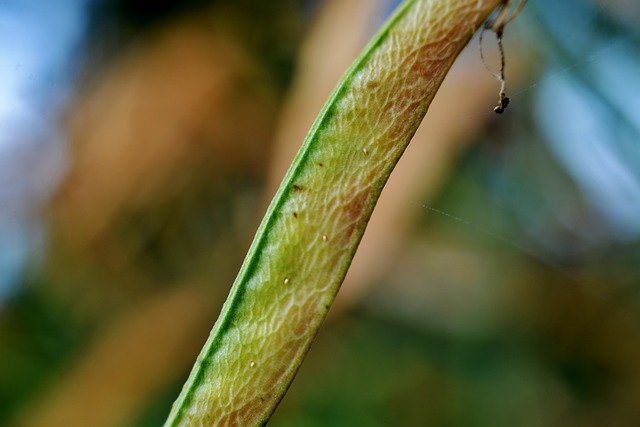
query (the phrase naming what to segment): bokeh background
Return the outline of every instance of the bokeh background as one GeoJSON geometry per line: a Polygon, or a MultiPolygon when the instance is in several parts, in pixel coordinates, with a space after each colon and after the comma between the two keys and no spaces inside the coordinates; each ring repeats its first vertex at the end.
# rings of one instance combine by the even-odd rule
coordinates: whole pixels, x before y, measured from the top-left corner
{"type": "MultiPolygon", "coordinates": [[[[156,426],[162,423],[219,311],[270,198],[317,112],[344,70],[398,2],[390,0],[55,0],[2,0],[0,8],[0,426],[156,426]]],[[[503,117],[493,113],[500,87],[480,60],[477,37],[458,60],[384,192],[342,290],[302,369],[270,422],[275,426],[514,426],[637,426],[640,418],[640,3],[633,0],[534,0],[506,31],[507,91],[513,102],[503,117]]],[[[493,35],[485,37],[487,64],[495,70],[498,62],[493,35]]]]}

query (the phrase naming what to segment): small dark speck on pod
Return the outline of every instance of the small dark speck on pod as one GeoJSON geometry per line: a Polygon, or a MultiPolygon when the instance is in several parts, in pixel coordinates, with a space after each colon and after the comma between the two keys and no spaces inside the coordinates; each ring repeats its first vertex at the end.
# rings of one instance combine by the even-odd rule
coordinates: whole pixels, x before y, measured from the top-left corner
{"type": "Polygon", "coordinates": [[[367,82],[366,85],[368,89],[375,89],[380,86],[380,82],[375,80],[371,80],[367,82]]]}

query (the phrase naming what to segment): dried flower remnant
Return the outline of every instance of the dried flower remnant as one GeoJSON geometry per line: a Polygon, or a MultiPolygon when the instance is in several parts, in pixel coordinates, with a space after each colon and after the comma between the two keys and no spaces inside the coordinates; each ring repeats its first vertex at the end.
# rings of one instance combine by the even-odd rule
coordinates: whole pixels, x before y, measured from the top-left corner
{"type": "Polygon", "coordinates": [[[521,0],[512,12],[513,0],[503,0],[496,10],[494,16],[490,19],[486,21],[480,34],[479,41],[479,49],[482,60],[488,70],[501,84],[499,94],[499,100],[497,105],[493,110],[498,114],[503,114],[510,102],[510,98],[506,96],[505,87],[506,89],[505,70],[505,54],[503,44],[503,40],[504,30],[507,24],[513,21],[521,12],[526,4],[526,0],[521,0]],[[496,35],[500,58],[500,72],[495,74],[486,64],[483,51],[483,35],[486,30],[492,30],[496,35]]]}

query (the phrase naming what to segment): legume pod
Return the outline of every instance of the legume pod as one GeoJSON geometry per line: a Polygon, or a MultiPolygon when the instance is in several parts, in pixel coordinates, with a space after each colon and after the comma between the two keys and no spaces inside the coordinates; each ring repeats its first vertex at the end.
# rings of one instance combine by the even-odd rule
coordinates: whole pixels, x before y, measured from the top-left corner
{"type": "Polygon", "coordinates": [[[324,319],[343,280],[383,186],[416,130],[437,90],[456,57],[501,0],[406,0],[399,7],[344,76],[316,120],[269,207],[223,309],[167,421],[166,426],[258,425],[266,422],[288,388],[324,319]]]}

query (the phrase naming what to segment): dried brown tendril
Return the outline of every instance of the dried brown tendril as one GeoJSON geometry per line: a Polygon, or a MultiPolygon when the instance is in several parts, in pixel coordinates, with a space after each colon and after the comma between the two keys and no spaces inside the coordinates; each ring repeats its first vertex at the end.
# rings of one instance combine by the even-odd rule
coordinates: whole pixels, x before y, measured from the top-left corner
{"type": "Polygon", "coordinates": [[[512,9],[513,0],[503,0],[494,14],[484,25],[480,33],[479,44],[480,55],[483,62],[488,71],[501,83],[498,103],[494,110],[497,114],[502,114],[510,103],[510,98],[506,96],[505,89],[506,85],[505,78],[505,55],[502,41],[505,27],[518,16],[524,7],[527,0],[520,0],[516,7],[512,9]],[[501,60],[499,73],[493,72],[488,66],[483,53],[483,35],[486,30],[493,31],[496,35],[499,52],[501,60]]]}

